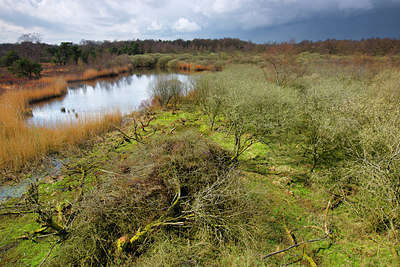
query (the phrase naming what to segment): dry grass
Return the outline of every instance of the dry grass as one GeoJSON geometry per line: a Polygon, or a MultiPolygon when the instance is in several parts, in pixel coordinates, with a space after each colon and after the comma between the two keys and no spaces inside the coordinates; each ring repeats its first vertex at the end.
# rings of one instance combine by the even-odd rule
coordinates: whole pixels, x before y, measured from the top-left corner
{"type": "Polygon", "coordinates": [[[118,76],[116,75],[124,73],[131,71],[132,71],[132,65],[128,65],[120,67],[115,67],[108,69],[103,69],[99,70],[95,69],[89,69],[85,71],[82,75],[69,75],[65,76],[66,81],[70,82],[75,81],[79,81],[92,80],[97,78],[118,76]]]}
{"type": "Polygon", "coordinates": [[[0,169],[10,171],[20,171],[28,162],[41,158],[44,154],[61,150],[81,143],[86,140],[89,136],[109,130],[111,125],[121,120],[121,115],[117,112],[111,115],[105,115],[100,118],[81,118],[78,123],[67,123],[55,129],[43,127],[29,126],[26,122],[26,116],[29,112],[29,104],[40,101],[63,95],[66,91],[66,82],[62,79],[51,79],[47,78],[48,86],[40,89],[22,90],[17,90],[9,91],[2,95],[0,99],[0,169]]]}
{"type": "Polygon", "coordinates": [[[53,98],[59,97],[65,94],[67,90],[67,85],[64,79],[58,78],[45,78],[44,81],[48,81],[46,82],[50,84],[45,87],[40,89],[24,90],[22,92],[18,92],[17,94],[22,96],[27,104],[35,103],[53,98]]]}

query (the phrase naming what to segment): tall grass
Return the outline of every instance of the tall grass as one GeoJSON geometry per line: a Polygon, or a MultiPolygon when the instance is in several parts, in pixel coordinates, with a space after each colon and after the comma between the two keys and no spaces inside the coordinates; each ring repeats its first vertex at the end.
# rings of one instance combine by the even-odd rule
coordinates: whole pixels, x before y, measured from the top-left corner
{"type": "Polygon", "coordinates": [[[51,79],[47,79],[49,80],[49,85],[43,88],[37,90],[31,89],[33,90],[24,90],[20,92],[18,92],[18,95],[22,95],[22,96],[24,100],[25,104],[30,104],[50,99],[59,97],[65,94],[67,90],[67,88],[65,80],[60,78],[55,78],[51,79]]]}
{"type": "Polygon", "coordinates": [[[110,115],[104,115],[99,118],[82,118],[76,123],[66,123],[54,129],[29,125],[26,122],[27,109],[29,109],[29,104],[57,96],[60,96],[66,92],[66,82],[61,79],[55,79],[50,85],[42,89],[20,90],[10,91],[2,95],[0,99],[0,170],[12,171],[14,172],[19,171],[29,162],[39,159],[47,153],[59,151],[84,142],[89,136],[106,131],[115,123],[121,120],[121,115],[117,112],[110,115]]]}
{"type": "Polygon", "coordinates": [[[91,80],[104,77],[111,77],[116,76],[119,74],[125,73],[131,71],[133,69],[132,65],[124,65],[126,66],[122,66],[105,69],[99,69],[101,70],[96,69],[92,69],[92,68],[87,70],[81,75],[70,75],[65,77],[65,80],[69,82],[78,81],[82,81],[91,80]]]}

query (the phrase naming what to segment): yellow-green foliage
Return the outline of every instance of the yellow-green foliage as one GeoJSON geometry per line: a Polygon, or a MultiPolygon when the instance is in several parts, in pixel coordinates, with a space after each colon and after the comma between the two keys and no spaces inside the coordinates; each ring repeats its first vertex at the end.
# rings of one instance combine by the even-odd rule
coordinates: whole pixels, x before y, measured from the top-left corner
{"type": "Polygon", "coordinates": [[[311,173],[316,170],[325,171],[330,175],[312,175],[312,181],[331,184],[338,190],[343,185],[354,187],[351,183],[357,180],[360,200],[356,202],[357,210],[364,213],[363,218],[376,228],[385,227],[393,233],[400,227],[399,215],[400,203],[397,190],[392,190],[399,187],[400,153],[400,71],[396,69],[384,69],[371,79],[373,73],[367,68],[361,67],[355,70],[350,66],[336,66],[328,64],[317,70],[318,65],[312,66],[313,72],[282,86],[276,86],[268,81],[261,70],[254,66],[232,66],[221,72],[203,74],[197,83],[197,99],[203,111],[209,118],[211,129],[218,125],[218,120],[224,121],[234,138],[233,149],[238,155],[256,140],[266,143],[277,142],[287,142],[302,148],[305,162],[309,164],[311,173]]]}
{"type": "Polygon", "coordinates": [[[177,69],[179,65],[179,59],[173,59],[169,61],[168,62],[167,64],[168,68],[177,69]]]}
{"type": "Polygon", "coordinates": [[[155,67],[160,56],[159,54],[145,54],[141,55],[137,55],[131,56],[130,55],[131,63],[135,68],[138,67],[155,67]]]}
{"type": "Polygon", "coordinates": [[[158,59],[157,65],[160,67],[164,68],[168,67],[168,62],[174,59],[173,58],[173,57],[169,55],[165,55],[167,56],[163,56],[158,59]]]}

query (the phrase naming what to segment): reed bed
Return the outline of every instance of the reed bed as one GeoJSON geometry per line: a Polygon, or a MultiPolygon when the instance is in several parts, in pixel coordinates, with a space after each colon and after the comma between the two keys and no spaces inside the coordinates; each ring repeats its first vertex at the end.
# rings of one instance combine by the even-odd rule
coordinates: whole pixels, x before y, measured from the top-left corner
{"type": "Polygon", "coordinates": [[[30,104],[35,103],[46,100],[59,97],[63,95],[67,92],[67,85],[65,80],[60,78],[48,78],[43,81],[48,81],[49,85],[48,85],[43,88],[39,89],[23,90],[20,92],[18,92],[18,94],[22,94],[25,102],[26,104],[30,104]]]}
{"type": "Polygon", "coordinates": [[[124,65],[126,66],[119,67],[115,67],[108,69],[102,69],[100,70],[96,69],[92,69],[92,68],[87,70],[81,75],[71,75],[65,76],[65,80],[68,82],[81,81],[91,80],[99,78],[116,76],[120,74],[132,71],[133,69],[132,65],[124,65]]]}
{"type": "Polygon", "coordinates": [[[64,94],[66,91],[66,82],[62,79],[55,79],[50,85],[42,89],[20,90],[9,91],[2,95],[0,99],[0,170],[10,171],[15,172],[19,171],[28,163],[39,159],[47,153],[52,153],[67,149],[82,143],[92,135],[99,134],[109,130],[114,124],[121,121],[121,115],[117,111],[112,114],[88,118],[79,118],[78,122],[68,122],[55,128],[28,125],[26,121],[27,109],[29,109],[29,104],[64,94]]]}

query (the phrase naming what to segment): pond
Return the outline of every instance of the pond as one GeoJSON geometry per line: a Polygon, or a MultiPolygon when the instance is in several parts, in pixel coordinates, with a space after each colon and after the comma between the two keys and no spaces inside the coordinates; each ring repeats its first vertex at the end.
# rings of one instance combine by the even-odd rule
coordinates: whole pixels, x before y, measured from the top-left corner
{"type": "MultiPolygon", "coordinates": [[[[124,115],[138,109],[142,101],[149,98],[147,91],[148,84],[161,75],[166,75],[172,79],[176,78],[188,86],[190,79],[188,74],[154,73],[135,73],[128,75],[119,77],[112,79],[101,79],[89,82],[74,83],[68,85],[67,92],[63,97],[40,103],[31,106],[33,117],[28,119],[28,123],[40,126],[55,127],[60,124],[77,121],[81,118],[89,117],[93,116],[98,117],[99,114],[104,114],[118,110],[124,115]]],[[[12,197],[19,197],[25,193],[29,187],[29,185],[37,180],[42,180],[45,174],[34,174],[31,178],[25,179],[16,184],[0,186],[0,204],[12,197]]],[[[52,158],[50,166],[47,167],[47,175],[58,176],[62,164],[58,161],[52,158]]]]}
{"type": "Polygon", "coordinates": [[[149,98],[147,91],[148,84],[159,75],[167,75],[171,78],[176,78],[187,85],[189,78],[187,74],[143,73],[135,73],[114,79],[105,79],[88,82],[69,84],[67,94],[60,98],[45,102],[33,105],[32,110],[33,117],[28,119],[28,123],[39,126],[55,127],[61,123],[78,121],[79,119],[104,114],[118,110],[124,115],[138,109],[142,101],[149,98]]]}

